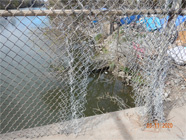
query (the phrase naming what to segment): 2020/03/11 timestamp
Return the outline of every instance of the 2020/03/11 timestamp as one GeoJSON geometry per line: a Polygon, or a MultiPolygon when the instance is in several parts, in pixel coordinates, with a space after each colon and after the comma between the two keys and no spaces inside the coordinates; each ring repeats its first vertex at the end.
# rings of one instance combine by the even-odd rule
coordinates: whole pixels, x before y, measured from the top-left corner
{"type": "Polygon", "coordinates": [[[171,123],[147,123],[146,128],[172,128],[173,126],[173,124],[171,123]]]}

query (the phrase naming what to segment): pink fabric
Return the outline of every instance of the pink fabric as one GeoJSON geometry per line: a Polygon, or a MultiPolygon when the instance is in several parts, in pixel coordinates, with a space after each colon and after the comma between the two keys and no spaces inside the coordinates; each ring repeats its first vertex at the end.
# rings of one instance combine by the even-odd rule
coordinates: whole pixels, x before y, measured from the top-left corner
{"type": "Polygon", "coordinates": [[[143,54],[144,54],[145,50],[144,48],[140,48],[140,45],[139,44],[135,44],[133,41],[133,49],[137,52],[137,56],[138,58],[142,58],[143,54]]]}

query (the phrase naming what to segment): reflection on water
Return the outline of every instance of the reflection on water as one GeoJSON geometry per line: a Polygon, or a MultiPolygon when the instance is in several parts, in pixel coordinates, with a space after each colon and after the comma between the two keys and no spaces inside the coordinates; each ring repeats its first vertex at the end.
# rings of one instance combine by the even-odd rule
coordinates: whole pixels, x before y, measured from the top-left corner
{"type": "MultiPolygon", "coordinates": [[[[122,83],[120,79],[115,78],[111,75],[99,74],[93,74],[89,76],[89,84],[88,86],[86,99],[87,99],[85,114],[85,116],[90,116],[95,115],[94,109],[97,109],[99,104],[99,106],[103,111],[101,112],[111,112],[116,111],[119,109],[118,105],[113,102],[109,99],[104,99],[100,100],[99,98],[104,96],[109,93],[110,96],[117,96],[121,98],[128,106],[133,107],[134,107],[134,104],[131,91],[132,91],[132,87],[128,86],[126,86],[122,83]]],[[[57,112],[61,109],[59,105],[60,105],[62,98],[61,100],[60,96],[62,93],[64,97],[68,99],[70,98],[69,95],[64,95],[65,91],[63,89],[59,88],[60,89],[55,89],[47,91],[42,99],[46,105],[50,108],[51,112],[52,110],[56,110],[57,112]]],[[[68,102],[65,103],[68,104],[68,102]]],[[[67,106],[69,105],[64,105],[67,106]]]]}
{"type": "MultiPolygon", "coordinates": [[[[85,114],[86,116],[90,116],[95,115],[94,110],[99,108],[100,109],[105,113],[107,112],[111,112],[119,110],[119,106],[113,102],[109,98],[107,99],[100,99],[100,97],[104,97],[105,95],[106,94],[110,94],[109,95],[114,97],[117,96],[124,100],[124,103],[131,107],[134,107],[134,104],[131,91],[132,91],[132,87],[128,86],[126,86],[122,83],[121,79],[115,78],[111,75],[107,75],[103,74],[99,75],[98,74],[94,75],[90,75],[89,80],[90,82],[88,86],[87,99],[86,109],[85,114]],[[99,80],[98,78],[99,76],[99,80]]],[[[99,115],[102,112],[98,112],[99,115]]]]}
{"type": "MultiPolygon", "coordinates": [[[[0,54],[1,66],[0,64],[1,72],[0,80],[1,90],[1,118],[1,128],[4,128],[2,133],[37,126],[58,122],[60,117],[59,110],[60,108],[59,103],[63,102],[67,107],[69,103],[60,98],[60,95],[64,93],[63,83],[60,83],[57,79],[49,77],[48,73],[48,69],[51,64],[51,60],[55,60],[55,53],[49,51],[41,51],[41,48],[46,48],[53,43],[49,40],[42,41],[42,38],[35,40],[38,36],[35,31],[39,29],[42,33],[42,29],[50,25],[49,19],[46,17],[10,17],[6,18],[0,17],[0,47],[1,49],[0,54]]],[[[131,96],[131,87],[124,86],[119,79],[112,79],[112,75],[98,74],[92,75],[89,78],[89,83],[87,91],[87,100],[85,114],[87,116],[94,115],[93,109],[96,108],[99,101],[99,107],[104,108],[104,112],[116,111],[119,107],[117,105],[108,100],[98,100],[98,97],[104,96],[105,93],[110,93],[110,95],[116,95],[122,98],[130,106],[134,106],[131,96]]],[[[65,95],[65,98],[70,98],[69,95],[65,95]]],[[[62,50],[57,52],[62,54],[62,50]]]]}
{"type": "Polygon", "coordinates": [[[24,17],[20,16],[18,17],[0,17],[0,29],[1,33],[3,31],[9,30],[10,31],[14,31],[17,27],[17,30],[19,30],[23,31],[29,29],[27,30],[31,29],[38,28],[38,29],[46,27],[49,25],[49,19],[47,17],[43,16],[33,17],[35,16],[24,17]]]}
{"type": "Polygon", "coordinates": [[[16,24],[16,19],[15,18],[1,17],[0,18],[0,31],[4,30],[3,29],[8,27],[9,26],[15,26],[16,24]]]}

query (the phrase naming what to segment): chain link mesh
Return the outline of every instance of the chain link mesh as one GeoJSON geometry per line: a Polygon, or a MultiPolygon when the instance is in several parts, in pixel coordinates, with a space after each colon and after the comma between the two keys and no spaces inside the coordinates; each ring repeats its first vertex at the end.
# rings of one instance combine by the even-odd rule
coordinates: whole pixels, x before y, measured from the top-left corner
{"type": "Polygon", "coordinates": [[[87,88],[89,82],[88,77],[92,71],[108,66],[110,62],[114,63],[117,75],[123,74],[122,78],[133,87],[135,103],[136,107],[141,107],[140,111],[141,121],[144,125],[148,122],[162,122],[166,121],[166,116],[171,107],[185,104],[186,92],[186,22],[185,1],[177,0],[96,0],[21,0],[0,0],[0,31],[1,83],[0,121],[1,127],[0,133],[4,137],[12,133],[12,137],[18,136],[35,137],[60,133],[74,133],[78,134],[83,128],[83,120],[86,102],[87,88]],[[13,133],[21,129],[25,133],[13,133]],[[28,128],[33,128],[32,131],[28,128]]]}

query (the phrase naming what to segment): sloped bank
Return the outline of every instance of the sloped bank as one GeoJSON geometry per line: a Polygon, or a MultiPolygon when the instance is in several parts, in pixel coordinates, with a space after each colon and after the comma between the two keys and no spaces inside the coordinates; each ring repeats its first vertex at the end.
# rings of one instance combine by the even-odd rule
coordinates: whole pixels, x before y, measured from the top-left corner
{"type": "MultiPolygon", "coordinates": [[[[116,31],[101,43],[99,50],[99,54],[96,56],[94,61],[103,61],[104,63],[103,67],[107,67],[110,72],[115,76],[117,77],[121,77],[123,79],[123,83],[130,85],[134,82],[137,82],[142,85],[145,82],[141,76],[142,75],[136,75],[135,71],[139,67],[137,66],[144,62],[143,61],[140,57],[141,53],[143,53],[143,48],[142,50],[139,46],[138,48],[138,43],[145,46],[149,47],[146,45],[153,46],[157,42],[156,37],[153,41],[151,38],[153,36],[157,36],[162,33],[158,31],[152,32],[139,32],[133,29],[125,29],[121,26],[119,30],[119,34],[118,36],[118,31],[116,31]],[[132,68],[128,66],[133,64],[135,70],[130,69],[132,68]],[[138,52],[137,57],[133,58],[135,52],[138,52]],[[149,38],[149,42],[145,42],[144,39],[148,40],[149,38]],[[131,54],[131,58],[130,56],[129,54],[131,54]]],[[[172,103],[170,102],[175,102],[179,105],[182,105],[186,103],[186,69],[186,65],[180,65],[175,63],[173,57],[172,60],[173,65],[170,69],[167,76],[165,81],[164,98],[165,102],[169,102],[170,106],[172,103]]],[[[176,46],[177,42],[178,42],[180,46],[179,36],[173,45],[172,43],[172,47],[176,46]]],[[[149,52],[152,54],[156,57],[158,55],[157,52],[149,52]]],[[[183,30],[181,25],[178,31],[183,30]]],[[[165,40],[167,39],[165,38],[161,38],[165,40]]]]}

